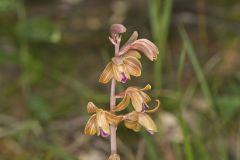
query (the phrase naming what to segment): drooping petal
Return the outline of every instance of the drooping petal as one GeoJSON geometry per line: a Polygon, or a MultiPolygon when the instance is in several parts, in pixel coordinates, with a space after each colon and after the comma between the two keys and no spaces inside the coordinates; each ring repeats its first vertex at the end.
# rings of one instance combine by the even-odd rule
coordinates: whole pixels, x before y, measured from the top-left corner
{"type": "Polygon", "coordinates": [[[147,103],[151,101],[151,98],[145,93],[141,91],[138,93],[140,93],[145,103],[147,103]]]}
{"type": "Polygon", "coordinates": [[[146,130],[150,132],[150,133],[157,132],[157,128],[155,124],[151,118],[150,117],[150,116],[145,113],[138,113],[138,123],[143,126],[146,130]]]}
{"type": "Polygon", "coordinates": [[[124,55],[124,57],[134,57],[138,59],[142,58],[141,57],[141,54],[136,50],[131,50],[127,51],[124,55]]]}
{"type": "Polygon", "coordinates": [[[122,77],[121,73],[124,71],[119,67],[122,67],[115,64],[112,65],[113,75],[116,81],[121,82],[122,77]]]}
{"type": "Polygon", "coordinates": [[[125,96],[120,103],[115,106],[112,110],[112,111],[116,112],[124,110],[129,104],[130,102],[130,97],[126,95],[125,96]]]}
{"type": "Polygon", "coordinates": [[[151,85],[149,84],[147,84],[144,88],[140,89],[142,91],[151,90],[151,85]]]}
{"type": "Polygon", "coordinates": [[[131,76],[132,75],[137,77],[141,75],[141,69],[142,67],[140,62],[137,58],[133,57],[129,57],[131,56],[128,57],[123,60],[125,65],[127,69],[131,76]]]}
{"type": "Polygon", "coordinates": [[[98,107],[92,102],[89,102],[87,105],[87,112],[90,113],[96,113],[98,111],[98,107]]]}
{"type": "Polygon", "coordinates": [[[113,77],[112,68],[112,62],[109,62],[100,76],[99,81],[100,83],[104,83],[105,84],[109,82],[112,78],[113,77]]]}
{"type": "Polygon", "coordinates": [[[96,134],[97,130],[96,119],[96,114],[95,114],[91,116],[88,121],[86,125],[84,130],[84,134],[88,135],[92,135],[96,134]]]}
{"type": "Polygon", "coordinates": [[[157,54],[159,54],[158,48],[157,48],[155,44],[147,39],[139,39],[139,42],[145,43],[147,46],[151,46],[150,47],[153,51],[154,52],[157,54]]]}
{"type": "Polygon", "coordinates": [[[128,93],[131,98],[132,104],[134,108],[137,112],[141,112],[142,110],[142,103],[144,102],[142,97],[139,92],[130,92],[128,93]]]}
{"type": "Polygon", "coordinates": [[[148,58],[152,61],[156,59],[157,57],[158,51],[154,44],[150,41],[146,39],[139,39],[132,43],[130,49],[135,49],[140,51],[148,58]]]}
{"type": "Polygon", "coordinates": [[[133,121],[125,120],[124,123],[125,126],[130,129],[134,130],[136,132],[140,131],[141,127],[137,121],[133,121]]]}
{"type": "Polygon", "coordinates": [[[107,120],[109,124],[117,126],[123,119],[123,116],[118,116],[113,114],[109,112],[105,112],[106,120],[107,120]]]}
{"type": "Polygon", "coordinates": [[[129,72],[127,69],[125,64],[122,65],[124,75],[125,75],[127,79],[131,79],[129,72]]]}
{"type": "MultiPolygon", "coordinates": [[[[103,111],[99,111],[101,112],[96,113],[96,119],[97,125],[99,128],[103,128],[102,129],[105,133],[110,134],[110,129],[109,124],[106,119],[105,112],[103,111]]],[[[100,134],[100,130],[99,129],[98,136],[100,134]]]]}
{"type": "Polygon", "coordinates": [[[129,113],[123,117],[125,119],[123,120],[134,121],[138,121],[138,112],[134,111],[133,111],[129,113]]]}
{"type": "Polygon", "coordinates": [[[128,40],[122,47],[126,46],[127,45],[132,43],[137,40],[138,36],[138,32],[136,31],[134,31],[128,40]]]}
{"type": "Polygon", "coordinates": [[[160,106],[160,102],[157,98],[156,103],[157,101],[157,106],[150,110],[146,110],[145,112],[150,113],[156,112],[159,108],[160,106]]]}

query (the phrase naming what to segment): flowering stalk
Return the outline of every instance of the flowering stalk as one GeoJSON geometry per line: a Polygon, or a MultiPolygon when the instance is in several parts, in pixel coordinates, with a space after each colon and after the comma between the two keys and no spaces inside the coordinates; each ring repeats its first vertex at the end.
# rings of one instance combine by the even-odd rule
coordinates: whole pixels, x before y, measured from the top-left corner
{"type": "MultiPolygon", "coordinates": [[[[112,125],[110,127],[111,140],[110,138],[111,148],[111,154],[117,154],[117,148],[116,133],[117,127],[112,125]]],[[[113,107],[114,108],[116,104],[115,92],[116,84],[116,80],[113,78],[111,82],[110,99],[110,110],[112,111],[113,107]]],[[[116,39],[114,44],[115,48],[115,56],[117,56],[119,51],[120,41],[116,39]]],[[[113,36],[112,38],[114,38],[113,36]]]]}
{"type": "Polygon", "coordinates": [[[120,157],[117,153],[117,148],[116,135],[117,127],[120,122],[124,122],[125,127],[131,129],[136,132],[140,131],[142,127],[146,129],[151,135],[157,132],[157,128],[154,122],[148,114],[148,113],[152,113],[157,111],[160,105],[160,101],[156,99],[157,105],[154,109],[147,109],[150,108],[147,103],[151,101],[151,99],[144,91],[151,90],[151,85],[147,84],[144,88],[136,87],[129,87],[125,90],[115,95],[116,82],[126,83],[132,76],[139,77],[141,73],[142,66],[139,60],[141,56],[139,52],[143,53],[149,60],[153,61],[157,59],[158,50],[156,46],[150,41],[146,39],[137,39],[139,34],[135,31],[126,43],[120,48],[121,34],[125,32],[126,28],[120,24],[113,24],[110,29],[111,33],[111,37],[109,39],[115,47],[115,55],[107,65],[101,75],[98,82],[106,84],[111,80],[110,101],[110,112],[99,108],[92,102],[88,102],[87,109],[88,113],[93,113],[93,114],[88,121],[85,128],[84,133],[88,135],[94,135],[96,134],[106,139],[110,134],[111,154],[108,160],[120,160],[120,157]],[[134,109],[135,110],[131,112],[124,115],[117,115],[115,113],[123,110],[127,108],[131,101],[134,109]],[[122,99],[116,106],[116,98],[120,98],[122,99]]]}

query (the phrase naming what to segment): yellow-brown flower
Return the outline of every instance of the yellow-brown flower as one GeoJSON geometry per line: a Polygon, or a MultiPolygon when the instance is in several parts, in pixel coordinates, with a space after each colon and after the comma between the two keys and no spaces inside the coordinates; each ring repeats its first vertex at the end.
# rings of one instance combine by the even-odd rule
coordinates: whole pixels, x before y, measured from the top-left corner
{"type": "Polygon", "coordinates": [[[94,113],[89,119],[85,127],[84,133],[87,135],[95,135],[97,132],[97,135],[101,135],[103,137],[108,137],[110,134],[110,124],[113,125],[117,126],[119,122],[121,122],[123,118],[122,116],[118,116],[114,115],[107,111],[104,111],[104,110],[97,107],[96,106],[94,103],[90,102],[89,102],[87,106],[87,109],[88,113],[94,113]]]}
{"type": "MultiPolygon", "coordinates": [[[[150,107],[146,104],[151,101],[151,98],[145,93],[142,91],[150,90],[151,88],[151,86],[149,84],[144,87],[145,88],[132,87],[128,87],[125,91],[120,93],[115,96],[118,98],[123,98],[121,102],[111,110],[115,112],[117,111],[121,111],[124,110],[129,104],[131,99],[132,104],[134,108],[137,112],[145,112],[146,107],[150,107]]],[[[157,99],[158,104],[156,105],[159,106],[160,105],[160,101],[158,100],[157,99]]]]}
{"type": "Polygon", "coordinates": [[[140,61],[138,60],[141,56],[140,55],[137,51],[129,51],[128,53],[121,56],[117,56],[113,57],[111,62],[108,63],[101,75],[99,79],[99,82],[104,83],[104,84],[109,82],[113,77],[118,81],[124,83],[128,80],[126,79],[130,79],[130,75],[135,76],[137,77],[141,75],[141,69],[142,67],[140,61]]]}
{"type": "MultiPolygon", "coordinates": [[[[159,52],[157,47],[150,41],[146,39],[137,39],[139,34],[135,31],[129,39],[120,49],[116,56],[112,58],[112,61],[108,63],[100,77],[99,82],[102,83],[107,83],[113,78],[120,82],[125,83],[128,78],[129,80],[131,75],[137,77],[141,75],[141,69],[142,67],[140,62],[138,59],[141,57],[139,52],[143,53],[146,57],[152,61],[156,59],[159,52]]],[[[115,25],[114,32],[125,32],[124,28],[123,28],[119,26],[117,28],[115,25]]],[[[113,40],[115,39],[110,38],[110,40],[113,44],[117,43],[113,40]]]]}
{"type": "Polygon", "coordinates": [[[136,132],[140,131],[142,125],[150,134],[154,134],[154,132],[157,132],[157,128],[154,122],[149,115],[145,114],[148,113],[152,113],[157,111],[159,107],[159,104],[158,106],[151,110],[146,110],[145,113],[133,111],[124,116],[124,123],[126,127],[135,131],[136,132]]]}

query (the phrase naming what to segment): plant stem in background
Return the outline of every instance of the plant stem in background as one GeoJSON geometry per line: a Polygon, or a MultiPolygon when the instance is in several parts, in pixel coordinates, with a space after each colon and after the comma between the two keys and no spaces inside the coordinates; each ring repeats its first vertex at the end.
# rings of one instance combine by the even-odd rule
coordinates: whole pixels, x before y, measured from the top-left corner
{"type": "Polygon", "coordinates": [[[173,0],[167,0],[163,1],[159,0],[150,0],[149,9],[150,13],[151,29],[152,27],[153,38],[156,44],[159,49],[159,57],[155,63],[154,68],[154,82],[155,90],[159,91],[161,89],[162,83],[162,77],[163,65],[167,44],[168,33],[171,15],[172,12],[173,0]]]}
{"type": "MultiPolygon", "coordinates": [[[[29,94],[30,90],[30,79],[29,75],[30,73],[29,68],[31,60],[31,58],[29,52],[28,42],[26,38],[22,37],[19,40],[19,45],[20,49],[19,50],[22,73],[21,78],[21,83],[23,95],[27,96],[29,94]]],[[[23,2],[19,2],[16,9],[17,10],[17,14],[19,23],[25,23],[26,19],[26,13],[25,8],[23,2]]]]}

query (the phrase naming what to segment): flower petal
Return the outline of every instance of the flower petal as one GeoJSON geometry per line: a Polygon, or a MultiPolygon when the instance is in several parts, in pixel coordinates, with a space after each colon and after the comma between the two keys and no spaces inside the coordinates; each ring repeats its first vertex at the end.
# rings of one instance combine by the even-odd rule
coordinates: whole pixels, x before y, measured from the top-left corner
{"type": "Polygon", "coordinates": [[[160,102],[157,98],[156,102],[157,100],[157,106],[154,108],[150,110],[146,110],[145,112],[150,113],[156,112],[159,108],[160,106],[160,102]]]}
{"type": "Polygon", "coordinates": [[[137,112],[141,112],[142,110],[142,103],[144,102],[142,97],[140,93],[139,92],[135,92],[133,91],[128,93],[131,98],[132,104],[134,108],[137,112]]]}
{"type": "Polygon", "coordinates": [[[112,68],[112,62],[109,62],[100,76],[99,81],[100,83],[104,83],[105,84],[109,82],[112,78],[113,77],[112,68]]]}
{"type": "Polygon", "coordinates": [[[151,90],[151,85],[149,84],[147,84],[144,88],[140,89],[142,91],[151,90]]]}
{"type": "Polygon", "coordinates": [[[127,45],[132,43],[137,40],[138,36],[138,32],[136,31],[134,31],[128,40],[123,46],[123,47],[127,45]]]}
{"type": "Polygon", "coordinates": [[[151,98],[145,93],[141,91],[140,92],[140,93],[142,97],[143,98],[145,103],[147,103],[151,101],[151,98]]]}
{"type": "Polygon", "coordinates": [[[109,124],[117,126],[123,119],[123,116],[118,116],[106,111],[105,110],[105,115],[107,120],[109,124]]]}
{"type": "Polygon", "coordinates": [[[87,112],[90,113],[96,113],[98,111],[98,107],[92,102],[89,102],[87,105],[87,112]]]}
{"type": "Polygon", "coordinates": [[[150,117],[150,116],[145,113],[138,113],[138,123],[142,125],[145,129],[151,133],[156,132],[157,132],[157,128],[155,124],[151,118],[150,117]]]}
{"type": "Polygon", "coordinates": [[[134,130],[136,132],[140,131],[141,127],[137,121],[133,121],[125,120],[124,123],[125,126],[130,129],[134,130]]]}
{"type": "Polygon", "coordinates": [[[113,75],[116,81],[117,80],[119,82],[121,82],[122,77],[121,73],[124,71],[119,67],[122,67],[115,64],[112,65],[113,75]]]}
{"type": "Polygon", "coordinates": [[[132,75],[137,77],[141,75],[141,69],[142,67],[140,62],[137,58],[133,57],[129,57],[131,56],[128,57],[123,60],[125,65],[127,69],[131,76],[132,75]]]}
{"type": "Polygon", "coordinates": [[[84,134],[88,135],[92,135],[96,134],[97,130],[96,119],[96,114],[95,114],[91,116],[88,121],[86,125],[84,130],[84,134]]]}
{"type": "Polygon", "coordinates": [[[138,59],[142,58],[141,57],[141,54],[136,50],[128,50],[130,51],[126,51],[128,52],[124,54],[124,57],[134,57],[138,59]]]}
{"type": "Polygon", "coordinates": [[[146,39],[139,39],[132,43],[130,49],[135,49],[140,51],[148,58],[152,61],[156,59],[157,57],[158,51],[155,45],[150,41],[146,39]]]}
{"type": "MultiPolygon", "coordinates": [[[[109,124],[106,119],[105,112],[103,111],[99,111],[101,112],[96,113],[96,119],[97,125],[99,128],[103,128],[102,129],[105,133],[110,134],[110,129],[109,124]]],[[[98,132],[98,136],[100,133],[100,129],[98,132]]]]}
{"type": "Polygon", "coordinates": [[[116,112],[124,110],[129,104],[130,102],[130,97],[126,95],[125,96],[119,104],[112,109],[112,111],[116,112]]]}
{"type": "Polygon", "coordinates": [[[138,112],[134,111],[131,112],[124,116],[124,120],[133,121],[138,121],[138,112]]]}

